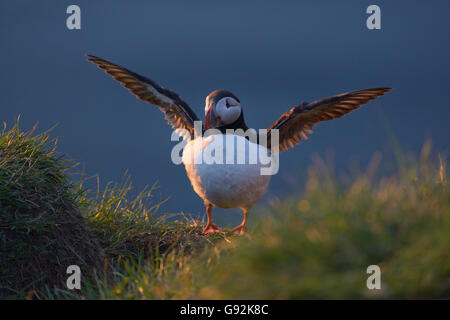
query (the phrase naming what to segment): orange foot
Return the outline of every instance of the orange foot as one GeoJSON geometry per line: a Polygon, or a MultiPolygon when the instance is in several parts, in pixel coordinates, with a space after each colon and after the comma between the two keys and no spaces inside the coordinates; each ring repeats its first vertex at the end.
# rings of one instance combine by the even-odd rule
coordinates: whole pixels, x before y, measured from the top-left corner
{"type": "Polygon", "coordinates": [[[240,236],[241,235],[245,234],[246,230],[245,225],[239,225],[233,229],[232,230],[235,234],[240,236]]]}
{"type": "Polygon", "coordinates": [[[220,232],[220,230],[217,226],[216,224],[212,223],[208,223],[203,230],[203,234],[215,233],[220,232]]]}

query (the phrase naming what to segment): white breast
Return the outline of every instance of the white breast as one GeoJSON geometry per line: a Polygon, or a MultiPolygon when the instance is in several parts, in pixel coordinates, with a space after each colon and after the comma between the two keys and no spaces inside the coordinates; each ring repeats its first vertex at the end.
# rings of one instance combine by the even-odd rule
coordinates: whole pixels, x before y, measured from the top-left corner
{"type": "Polygon", "coordinates": [[[258,156],[262,152],[269,155],[266,160],[277,161],[277,158],[271,156],[267,149],[257,144],[253,144],[242,136],[228,135],[215,135],[190,141],[184,149],[182,161],[186,168],[187,174],[196,193],[206,202],[222,208],[249,208],[265,195],[272,175],[261,175],[261,169],[271,166],[258,156]],[[217,153],[222,153],[222,163],[220,160],[221,156],[217,153]],[[239,158],[246,161],[237,162],[239,158]]]}

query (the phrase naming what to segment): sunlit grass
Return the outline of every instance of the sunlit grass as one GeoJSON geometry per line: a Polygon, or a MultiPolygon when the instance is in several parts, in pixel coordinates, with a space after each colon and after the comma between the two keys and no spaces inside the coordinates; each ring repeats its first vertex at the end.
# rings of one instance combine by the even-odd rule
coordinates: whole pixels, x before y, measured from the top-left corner
{"type": "Polygon", "coordinates": [[[74,165],[55,152],[56,144],[47,132],[34,135],[35,128],[29,132],[21,132],[17,122],[11,129],[7,129],[6,124],[0,134],[0,297],[19,298],[42,298],[57,289],[53,289],[65,282],[67,266],[77,264],[85,270],[85,279],[94,279],[95,268],[101,274],[100,266],[103,260],[103,253],[96,243],[84,220],[79,213],[75,203],[75,197],[71,183],[67,180],[67,171],[74,165]]]}
{"type": "Polygon", "coordinates": [[[240,239],[234,248],[226,252],[207,273],[204,292],[200,291],[198,296],[202,298],[214,296],[218,298],[283,298],[287,299],[308,298],[437,298],[450,297],[450,208],[446,174],[447,170],[442,162],[433,164],[426,151],[418,161],[412,161],[403,168],[402,172],[389,177],[373,178],[376,169],[373,163],[366,172],[361,173],[350,185],[342,185],[320,161],[309,170],[309,177],[304,194],[291,196],[270,207],[250,239],[240,239]],[[366,270],[369,265],[377,265],[381,268],[382,280],[382,290],[369,291],[366,287],[366,270]]]}
{"type": "MultiPolygon", "coordinates": [[[[396,169],[389,172],[382,170],[384,162],[380,153],[376,153],[367,168],[350,167],[346,175],[337,177],[329,164],[316,156],[309,170],[303,191],[253,208],[249,235],[238,238],[229,232],[206,236],[201,234],[202,222],[181,214],[168,220],[162,212],[164,203],[153,195],[157,185],[145,189],[135,197],[131,197],[132,186],[127,174],[120,184],[108,184],[103,188],[98,181],[96,190],[87,190],[83,176],[78,184],[70,182],[66,173],[72,164],[56,153],[46,134],[21,133],[16,125],[11,131],[4,130],[0,138],[1,153],[0,162],[0,239],[3,268],[0,285],[8,284],[8,294],[14,297],[46,299],[68,298],[101,299],[228,299],[381,298],[450,298],[450,208],[446,161],[433,151],[430,142],[426,142],[420,154],[413,156],[398,151],[396,169]],[[83,278],[82,291],[70,291],[64,287],[65,273],[55,279],[26,277],[16,278],[10,268],[28,262],[26,252],[42,257],[43,246],[52,244],[62,237],[53,221],[59,221],[68,211],[51,209],[73,207],[85,226],[85,231],[64,229],[65,240],[71,247],[83,237],[90,243],[97,243],[102,266],[84,265],[94,277],[83,278]],[[367,290],[368,265],[378,265],[381,269],[381,290],[367,290]]],[[[46,265],[59,261],[59,252],[67,253],[67,248],[58,244],[46,265]]]]}
{"type": "Polygon", "coordinates": [[[268,206],[260,206],[252,214],[261,217],[248,237],[238,238],[229,236],[202,251],[187,255],[173,252],[155,260],[142,260],[126,265],[120,282],[110,288],[103,288],[100,296],[110,298],[159,299],[173,298],[178,299],[253,299],[404,298],[450,298],[450,209],[447,179],[447,169],[442,159],[434,160],[430,158],[431,144],[427,142],[418,158],[403,156],[402,169],[389,176],[380,177],[377,173],[380,162],[380,155],[376,154],[366,170],[355,170],[359,173],[346,183],[341,183],[319,157],[310,169],[304,193],[289,196],[268,206]],[[381,290],[368,290],[366,286],[367,275],[366,270],[369,265],[378,265],[381,269],[381,290]]]}

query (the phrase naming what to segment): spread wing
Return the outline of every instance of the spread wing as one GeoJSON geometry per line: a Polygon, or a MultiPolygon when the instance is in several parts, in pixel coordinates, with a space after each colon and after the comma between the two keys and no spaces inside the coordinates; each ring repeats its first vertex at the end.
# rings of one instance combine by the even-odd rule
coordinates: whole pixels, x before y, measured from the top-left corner
{"type": "Polygon", "coordinates": [[[346,114],[349,113],[372,100],[387,93],[392,88],[373,88],[346,93],[326,98],[310,103],[305,103],[293,107],[279,118],[268,130],[268,136],[267,143],[269,148],[271,145],[271,129],[279,129],[279,151],[282,152],[292,147],[300,142],[300,140],[308,138],[308,134],[312,133],[312,127],[319,122],[333,119],[341,117],[346,114]]]}
{"type": "Polygon", "coordinates": [[[91,55],[87,55],[89,61],[95,64],[122,84],[126,88],[140,99],[159,107],[161,111],[165,114],[165,118],[173,129],[185,129],[189,131],[192,137],[194,134],[194,121],[199,119],[185,101],[184,102],[178,94],[171,90],[162,87],[153,81],[149,79],[108,61],[104,59],[91,55]]]}

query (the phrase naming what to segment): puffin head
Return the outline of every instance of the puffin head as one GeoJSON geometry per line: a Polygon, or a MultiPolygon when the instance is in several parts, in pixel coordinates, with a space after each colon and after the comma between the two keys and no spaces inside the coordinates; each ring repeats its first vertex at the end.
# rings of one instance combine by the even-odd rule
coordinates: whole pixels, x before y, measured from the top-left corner
{"type": "Polygon", "coordinates": [[[216,90],[212,92],[206,97],[205,106],[205,115],[204,130],[219,128],[221,127],[226,128],[233,128],[233,125],[243,121],[243,111],[239,99],[232,93],[226,90],[216,90]]]}

